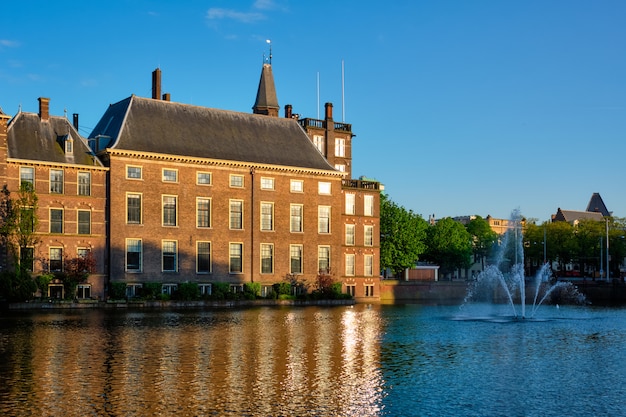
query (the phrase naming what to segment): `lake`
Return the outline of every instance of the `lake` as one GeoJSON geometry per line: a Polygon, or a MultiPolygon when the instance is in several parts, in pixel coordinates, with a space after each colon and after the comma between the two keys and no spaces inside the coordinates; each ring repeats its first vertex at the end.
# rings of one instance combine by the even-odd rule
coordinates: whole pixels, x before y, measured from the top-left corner
{"type": "Polygon", "coordinates": [[[504,306],[481,305],[469,310],[458,306],[358,305],[335,307],[271,307],[201,310],[83,310],[3,312],[0,321],[0,415],[7,416],[404,416],[553,416],[626,415],[621,404],[626,395],[626,309],[571,306],[542,306],[533,320],[513,320],[504,306]]]}

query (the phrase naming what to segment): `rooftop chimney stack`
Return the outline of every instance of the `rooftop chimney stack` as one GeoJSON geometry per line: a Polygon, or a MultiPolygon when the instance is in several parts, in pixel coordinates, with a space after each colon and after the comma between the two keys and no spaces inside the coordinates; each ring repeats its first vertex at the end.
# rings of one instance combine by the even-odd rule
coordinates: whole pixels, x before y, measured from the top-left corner
{"type": "Polygon", "coordinates": [[[152,72],[152,98],[158,100],[160,99],[161,95],[161,70],[158,68],[152,72]]]}
{"type": "Polygon", "coordinates": [[[333,107],[332,103],[328,102],[326,103],[325,104],[325,119],[328,120],[332,120],[333,118],[333,107]]]}
{"type": "Polygon", "coordinates": [[[48,121],[49,119],[49,103],[50,99],[48,98],[40,97],[39,99],[38,97],[39,103],[39,116],[42,121],[48,121]]]}
{"type": "Polygon", "coordinates": [[[79,114],[77,113],[73,113],[73,124],[74,128],[78,131],[79,127],[79,114]]]}
{"type": "Polygon", "coordinates": [[[288,104],[286,105],[285,106],[285,118],[292,118],[292,105],[288,104]]]}
{"type": "Polygon", "coordinates": [[[164,93],[162,97],[162,100],[165,101],[171,101],[171,98],[170,93],[164,93]]]}

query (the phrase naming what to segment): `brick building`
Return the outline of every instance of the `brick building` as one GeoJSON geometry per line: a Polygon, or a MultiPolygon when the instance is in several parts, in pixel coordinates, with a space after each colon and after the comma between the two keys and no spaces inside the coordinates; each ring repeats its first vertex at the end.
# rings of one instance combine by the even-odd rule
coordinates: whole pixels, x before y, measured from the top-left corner
{"type": "MultiPolygon", "coordinates": [[[[152,98],[131,96],[109,106],[87,140],[79,137],[76,116],[73,125],[64,117],[51,117],[48,113],[48,99],[40,99],[40,114],[19,113],[12,119],[0,112],[0,176],[11,191],[18,190],[21,182],[32,181],[39,199],[39,244],[33,249],[33,272],[62,272],[62,259],[92,253],[96,259],[97,270],[79,289],[78,297],[106,298],[106,283],[125,283],[128,297],[140,295],[146,283],[160,283],[164,293],[171,293],[182,283],[197,283],[203,293],[209,293],[214,282],[228,283],[235,292],[249,282],[260,283],[264,293],[274,284],[294,276],[313,287],[319,273],[327,273],[342,282],[343,290],[359,298],[374,299],[379,297],[379,182],[352,178],[352,132],[350,124],[334,122],[331,103],[327,103],[324,120],[301,119],[292,113],[292,105],[285,106],[285,117],[280,117],[271,64],[264,64],[252,113],[235,112],[171,102],[169,94],[161,94],[161,71],[152,73],[152,98]]],[[[63,285],[53,283],[54,291],[63,285]]]]}
{"type": "MultiPolygon", "coordinates": [[[[79,284],[76,296],[82,298],[103,297],[106,285],[108,258],[106,243],[106,179],[108,169],[102,165],[78,133],[76,126],[68,121],[66,117],[53,116],[49,115],[49,98],[39,98],[39,114],[20,112],[12,118],[0,113],[0,183],[6,186],[13,199],[19,192],[21,184],[31,183],[38,198],[36,243],[19,248],[21,264],[36,274],[43,272],[62,272],[66,260],[90,254],[94,257],[96,268],[86,281],[79,284]]],[[[60,298],[64,296],[62,284],[53,282],[47,295],[60,298]]],[[[5,250],[1,264],[2,270],[11,267],[12,261],[5,250]]]]}
{"type": "Polygon", "coordinates": [[[349,168],[351,133],[344,123],[339,127],[332,120],[332,106],[327,105],[326,120],[309,124],[309,119],[297,120],[288,111],[283,119],[277,116],[279,108],[270,64],[264,64],[252,114],[213,109],[172,102],[160,92],[160,70],[153,72],[153,93],[151,99],[131,96],[109,107],[89,138],[98,155],[110,170],[109,188],[110,220],[110,281],[127,283],[127,295],[132,296],[147,282],[161,283],[165,292],[174,291],[181,282],[195,282],[207,293],[215,281],[229,283],[235,290],[247,282],[259,282],[264,291],[292,274],[312,285],[320,272],[328,272],[336,279],[345,281],[345,290],[357,296],[376,296],[373,285],[378,279],[378,183],[347,179],[348,170],[335,170],[339,156],[320,151],[316,137],[323,135],[326,143],[335,143],[339,136],[344,143],[341,162],[349,168]]]}

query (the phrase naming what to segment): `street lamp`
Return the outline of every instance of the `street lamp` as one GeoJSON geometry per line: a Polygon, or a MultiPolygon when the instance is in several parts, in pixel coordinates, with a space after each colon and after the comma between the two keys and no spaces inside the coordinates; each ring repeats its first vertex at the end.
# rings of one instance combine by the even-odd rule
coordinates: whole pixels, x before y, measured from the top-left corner
{"type": "Polygon", "coordinates": [[[606,269],[606,281],[609,282],[610,280],[609,258],[609,222],[607,217],[606,220],[606,269]]]}

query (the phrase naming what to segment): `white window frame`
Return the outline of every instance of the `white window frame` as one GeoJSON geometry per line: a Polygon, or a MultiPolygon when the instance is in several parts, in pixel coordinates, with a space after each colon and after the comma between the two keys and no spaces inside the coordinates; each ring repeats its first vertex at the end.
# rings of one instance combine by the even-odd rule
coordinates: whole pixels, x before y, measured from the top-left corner
{"type": "Polygon", "coordinates": [[[345,157],[346,153],[345,152],[346,141],[345,138],[335,138],[335,156],[338,157],[345,157]]]}
{"type": "Polygon", "coordinates": [[[330,182],[319,181],[318,184],[318,194],[323,195],[331,195],[332,193],[332,187],[330,182]]]}
{"type": "Polygon", "coordinates": [[[303,245],[299,244],[291,244],[290,247],[290,259],[289,263],[290,273],[295,275],[303,273],[303,245]],[[298,260],[299,264],[298,270],[295,270],[294,265],[294,260],[298,260]]]}
{"type": "Polygon", "coordinates": [[[178,241],[174,240],[168,240],[161,240],[161,264],[162,262],[161,271],[164,272],[178,272],[178,241]],[[169,258],[173,258],[173,269],[165,269],[165,263],[166,254],[169,258]],[[166,245],[173,245],[173,252],[171,247],[166,248],[166,245]],[[166,253],[166,249],[168,250],[166,253]]]}
{"type": "Polygon", "coordinates": [[[304,181],[302,180],[296,180],[292,179],[291,181],[290,179],[290,192],[295,193],[303,193],[304,191],[304,181]]]}
{"type": "Polygon", "coordinates": [[[345,254],[345,275],[348,276],[354,276],[355,274],[355,254],[345,254]]]}
{"type": "Polygon", "coordinates": [[[318,234],[331,234],[331,210],[332,210],[331,206],[318,206],[318,234]]]}
{"type": "Polygon", "coordinates": [[[238,174],[230,174],[229,179],[229,186],[232,188],[244,188],[245,184],[244,175],[238,174]]]}
{"type": "Polygon", "coordinates": [[[199,185],[205,186],[212,185],[212,173],[210,172],[202,171],[198,171],[196,174],[196,184],[199,185]],[[202,178],[208,178],[208,182],[200,179],[202,178]]]}
{"type": "Polygon", "coordinates": [[[77,175],[77,195],[82,196],[91,196],[91,173],[87,171],[79,171],[77,175]],[[85,183],[84,179],[86,177],[87,181],[85,183]]]}
{"type": "Polygon", "coordinates": [[[345,213],[348,215],[354,215],[356,212],[356,194],[354,193],[346,193],[345,196],[345,213]]]}
{"type": "Polygon", "coordinates": [[[229,230],[243,230],[244,226],[243,222],[244,216],[244,201],[240,200],[231,199],[229,202],[229,230]],[[240,210],[236,211],[233,211],[233,203],[240,207],[240,210]],[[237,223],[239,223],[239,227],[236,227],[237,225],[233,220],[237,220],[237,223]],[[233,215],[237,214],[237,218],[233,215]]]}
{"type": "Polygon", "coordinates": [[[141,238],[125,238],[125,271],[131,273],[141,273],[143,270],[143,243],[141,238]],[[135,249],[135,247],[139,250],[131,253],[138,253],[138,263],[137,268],[129,268],[128,257],[130,244],[133,244],[132,248],[135,249]]]}
{"type": "MultiPolygon", "coordinates": [[[[64,224],[65,218],[65,214],[63,209],[55,208],[50,208],[49,211],[49,233],[54,234],[63,234],[65,229],[64,224]],[[52,213],[54,212],[59,212],[61,213],[60,224],[60,231],[53,231],[52,228],[53,224],[52,217],[52,213]]],[[[56,220],[55,223],[56,225],[56,220]]]]}
{"type": "Polygon", "coordinates": [[[23,183],[29,183],[34,186],[33,187],[34,189],[35,181],[35,167],[23,166],[21,167],[20,168],[20,187],[21,187],[23,183]],[[30,172],[30,175],[25,175],[25,173],[27,173],[30,172]]]}
{"type": "Polygon", "coordinates": [[[92,229],[91,225],[92,221],[91,211],[89,210],[77,210],[77,234],[80,235],[90,235],[92,232],[91,228],[92,229]],[[81,233],[81,213],[88,213],[88,232],[86,233],[81,233]]]}
{"type": "Polygon", "coordinates": [[[321,273],[326,273],[330,271],[331,265],[331,249],[329,245],[318,245],[318,271],[321,273]],[[326,268],[323,268],[322,261],[324,259],[328,260],[325,262],[327,263],[326,268]]]}
{"type": "MultiPolygon", "coordinates": [[[[211,241],[196,241],[196,274],[212,274],[212,245],[211,241]],[[208,244],[208,270],[199,270],[200,260],[200,253],[201,255],[200,246],[202,244],[208,244]]],[[[204,251],[203,254],[204,256],[204,251]]]]}
{"type": "Polygon", "coordinates": [[[364,216],[370,216],[368,217],[374,216],[374,196],[372,195],[364,195],[364,216]]]}
{"type": "Polygon", "coordinates": [[[274,202],[261,202],[260,207],[260,230],[265,231],[274,231],[274,202]]]}
{"type": "Polygon", "coordinates": [[[143,206],[142,208],[143,200],[143,195],[140,193],[136,193],[126,192],[126,224],[143,224],[142,214],[143,216],[143,206]],[[131,197],[138,200],[139,204],[138,208],[132,206],[133,210],[138,209],[138,217],[139,217],[138,221],[129,221],[130,208],[129,203],[131,197]]]}
{"type": "Polygon", "coordinates": [[[143,178],[143,168],[142,166],[132,165],[126,165],[126,179],[135,180],[142,180],[143,178]]]}
{"type": "Polygon", "coordinates": [[[274,244],[270,243],[260,243],[260,274],[274,274],[274,244]],[[265,261],[269,260],[269,269],[265,268],[268,266],[265,261]]]}
{"type": "Polygon", "coordinates": [[[52,272],[62,272],[63,270],[63,260],[64,248],[60,247],[50,247],[49,250],[49,271],[52,272]],[[53,270],[53,262],[58,262],[59,266],[58,270],[56,267],[53,270]],[[58,259],[57,259],[56,255],[53,259],[53,251],[59,254],[58,259]]]}
{"type": "Polygon", "coordinates": [[[274,190],[275,188],[275,179],[271,177],[261,177],[260,184],[261,189],[266,190],[274,190]]]}
{"type": "Polygon", "coordinates": [[[49,174],[50,185],[49,188],[50,194],[64,194],[64,169],[50,169],[49,174]]]}
{"type": "Polygon", "coordinates": [[[178,183],[178,169],[167,168],[163,168],[162,171],[162,182],[174,183],[178,183]]]}
{"type": "Polygon", "coordinates": [[[348,246],[354,246],[355,244],[355,239],[356,225],[354,224],[345,224],[345,244],[348,246]]]}
{"type": "Polygon", "coordinates": [[[303,222],[304,206],[301,204],[290,204],[290,233],[303,233],[303,222]],[[298,209],[296,213],[294,213],[294,209],[298,209]]]}
{"type": "Polygon", "coordinates": [[[242,242],[229,242],[229,274],[242,274],[244,269],[243,260],[244,262],[244,248],[242,242]],[[233,259],[239,259],[239,268],[233,271],[233,259]],[[232,255],[235,254],[235,256],[232,255]]]}
{"type": "Polygon", "coordinates": [[[314,135],[313,138],[313,143],[317,150],[323,155],[324,155],[325,140],[324,136],[320,135],[314,135]]]}
{"type": "Polygon", "coordinates": [[[162,195],[162,214],[161,218],[163,227],[177,227],[179,223],[178,222],[178,196],[174,195],[162,195]],[[170,206],[171,204],[170,199],[173,199],[174,206],[173,209],[173,223],[171,220],[171,212],[172,208],[170,206]],[[166,213],[168,214],[167,216],[168,222],[166,222],[166,213]],[[166,209],[166,198],[168,206],[166,209]]]}
{"type": "Polygon", "coordinates": [[[373,246],[374,242],[374,226],[372,225],[365,225],[364,228],[364,246],[373,246]]]}
{"type": "MultiPolygon", "coordinates": [[[[202,229],[212,228],[212,199],[208,197],[196,197],[196,227],[202,229]],[[201,217],[203,220],[205,216],[200,216],[201,212],[200,208],[200,204],[205,202],[208,204],[206,219],[207,223],[206,225],[201,225],[200,223],[201,217]]],[[[204,208],[202,212],[204,215],[204,208]]]]}
{"type": "Polygon", "coordinates": [[[374,256],[370,254],[366,254],[365,256],[364,254],[364,275],[367,276],[373,276],[373,266],[374,256]]]}

